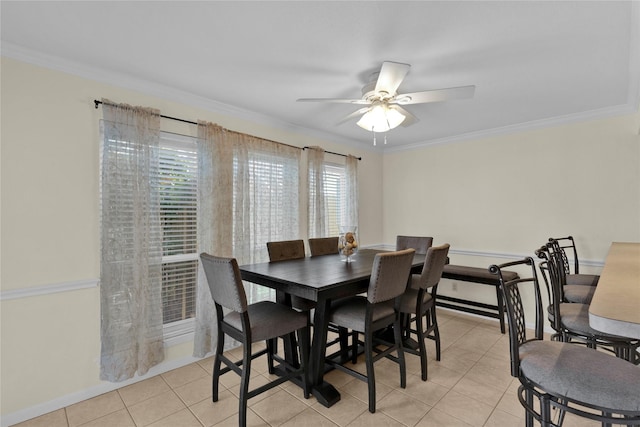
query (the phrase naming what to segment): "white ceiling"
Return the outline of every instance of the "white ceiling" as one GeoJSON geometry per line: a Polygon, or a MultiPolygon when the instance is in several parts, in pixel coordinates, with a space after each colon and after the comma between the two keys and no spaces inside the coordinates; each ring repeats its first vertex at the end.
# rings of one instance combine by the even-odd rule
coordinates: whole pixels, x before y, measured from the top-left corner
{"type": "Polygon", "coordinates": [[[410,1],[336,1],[258,2],[236,1],[159,2],[143,1],[18,1],[0,2],[2,55],[46,66],[215,111],[356,146],[371,147],[372,135],[351,121],[335,125],[344,116],[361,107],[352,105],[297,103],[296,99],[304,97],[360,98],[362,86],[385,60],[411,64],[411,69],[398,90],[402,93],[475,84],[475,98],[405,107],[421,120],[416,124],[388,132],[388,146],[378,145],[378,149],[393,150],[591,118],[637,111],[640,74],[640,3],[631,1],[497,1],[410,1]]]}

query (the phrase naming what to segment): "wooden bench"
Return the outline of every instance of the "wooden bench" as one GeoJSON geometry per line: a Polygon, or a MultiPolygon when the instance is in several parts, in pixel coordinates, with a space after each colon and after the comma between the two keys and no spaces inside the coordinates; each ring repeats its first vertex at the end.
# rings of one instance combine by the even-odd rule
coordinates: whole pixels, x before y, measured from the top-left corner
{"type": "MultiPolygon", "coordinates": [[[[505,334],[504,311],[504,306],[498,277],[490,273],[487,268],[483,268],[448,264],[444,267],[442,278],[494,286],[495,287],[497,303],[496,305],[487,304],[465,299],[457,298],[438,294],[436,300],[436,305],[439,306],[492,318],[499,319],[501,332],[505,334]]],[[[512,280],[519,277],[517,273],[512,271],[502,271],[505,280],[512,280]]]]}

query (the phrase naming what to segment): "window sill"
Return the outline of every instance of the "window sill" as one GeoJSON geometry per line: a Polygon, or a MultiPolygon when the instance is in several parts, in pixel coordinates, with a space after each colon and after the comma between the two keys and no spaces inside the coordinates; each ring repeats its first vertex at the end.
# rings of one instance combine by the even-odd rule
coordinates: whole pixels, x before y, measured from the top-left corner
{"type": "Polygon", "coordinates": [[[165,346],[170,347],[187,342],[191,342],[194,340],[195,320],[194,318],[183,320],[164,325],[163,330],[163,334],[165,346]]]}

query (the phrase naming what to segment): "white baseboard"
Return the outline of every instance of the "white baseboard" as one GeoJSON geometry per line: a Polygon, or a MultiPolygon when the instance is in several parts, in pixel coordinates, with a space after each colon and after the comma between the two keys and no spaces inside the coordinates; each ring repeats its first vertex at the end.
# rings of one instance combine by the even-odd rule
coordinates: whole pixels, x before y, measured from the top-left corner
{"type": "MultiPolygon", "coordinates": [[[[478,318],[479,319],[491,321],[496,323],[497,328],[499,328],[499,319],[487,317],[479,315],[472,313],[462,312],[458,310],[438,306],[438,310],[448,311],[460,315],[478,318]]],[[[557,333],[551,328],[545,324],[543,332],[551,335],[557,333]]],[[[525,327],[532,330],[535,328],[535,324],[527,323],[526,322],[525,327]]],[[[508,325],[506,317],[505,319],[505,326],[508,325]]],[[[508,330],[504,333],[508,335],[508,330]]]]}

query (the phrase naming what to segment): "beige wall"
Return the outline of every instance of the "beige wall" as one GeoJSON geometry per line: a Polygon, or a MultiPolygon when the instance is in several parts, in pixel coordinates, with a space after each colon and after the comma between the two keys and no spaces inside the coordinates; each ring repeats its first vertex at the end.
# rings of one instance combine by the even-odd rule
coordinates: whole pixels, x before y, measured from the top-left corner
{"type": "MultiPolygon", "coordinates": [[[[97,280],[99,276],[99,159],[98,140],[101,109],[94,109],[93,100],[103,97],[119,102],[158,108],[163,114],[193,120],[206,120],[216,122],[228,128],[297,146],[318,145],[330,151],[353,154],[364,158],[359,164],[360,200],[363,211],[369,213],[360,220],[362,244],[373,244],[382,242],[381,175],[381,155],[375,152],[344,146],[214,113],[2,57],[1,86],[2,90],[1,227],[2,342],[1,401],[3,420],[19,418],[29,411],[33,413],[103,390],[112,385],[99,382],[100,324],[99,288],[94,286],[74,291],[8,299],[4,298],[12,291],[97,280]]],[[[193,347],[188,342],[169,349],[165,365],[170,367],[190,357],[193,347]]],[[[162,122],[163,130],[193,135],[197,132],[195,126],[167,120],[162,122]]]]}
{"type": "Polygon", "coordinates": [[[392,241],[397,233],[422,233],[434,236],[434,242],[450,242],[453,248],[464,250],[529,254],[549,237],[571,234],[576,238],[580,257],[589,260],[603,260],[612,241],[640,241],[640,113],[630,115],[513,134],[386,154],[383,161],[384,188],[384,213],[383,228],[385,241],[392,241]]]}
{"type": "MultiPolygon", "coordinates": [[[[434,235],[435,243],[450,242],[453,250],[469,252],[452,254],[452,261],[483,266],[501,260],[486,255],[493,252],[513,256],[528,254],[550,235],[576,235],[582,256],[587,260],[602,261],[611,240],[640,240],[640,114],[381,155],[213,113],[155,97],[3,58],[1,79],[2,135],[1,278],[2,292],[98,279],[99,275],[98,122],[102,112],[93,108],[93,99],[104,97],[120,102],[154,107],[171,116],[213,121],[232,129],[298,146],[319,145],[328,150],[355,154],[364,157],[359,165],[360,193],[360,231],[362,244],[393,244],[398,233],[434,235]],[[559,187],[549,193],[546,184],[557,179],[559,187]],[[557,165],[560,176],[550,175],[557,165]]],[[[75,291],[2,300],[1,372],[2,422],[62,405],[112,386],[99,381],[99,289],[95,286],[75,291]]],[[[190,342],[169,349],[165,369],[190,357],[190,342]]],[[[165,130],[194,135],[195,127],[166,121],[165,130]]]]}
{"type": "MultiPolygon", "coordinates": [[[[395,235],[408,233],[434,236],[434,244],[451,243],[451,262],[485,267],[530,255],[550,237],[572,236],[576,239],[581,262],[586,261],[582,271],[598,273],[612,241],[640,241],[640,112],[625,116],[560,126],[386,154],[383,161],[384,187],[383,219],[384,241],[393,242],[395,235]]],[[[495,303],[495,297],[483,286],[459,283],[457,292],[453,291],[450,281],[444,280],[438,292],[458,297],[465,295],[481,301],[495,303]]]]}

